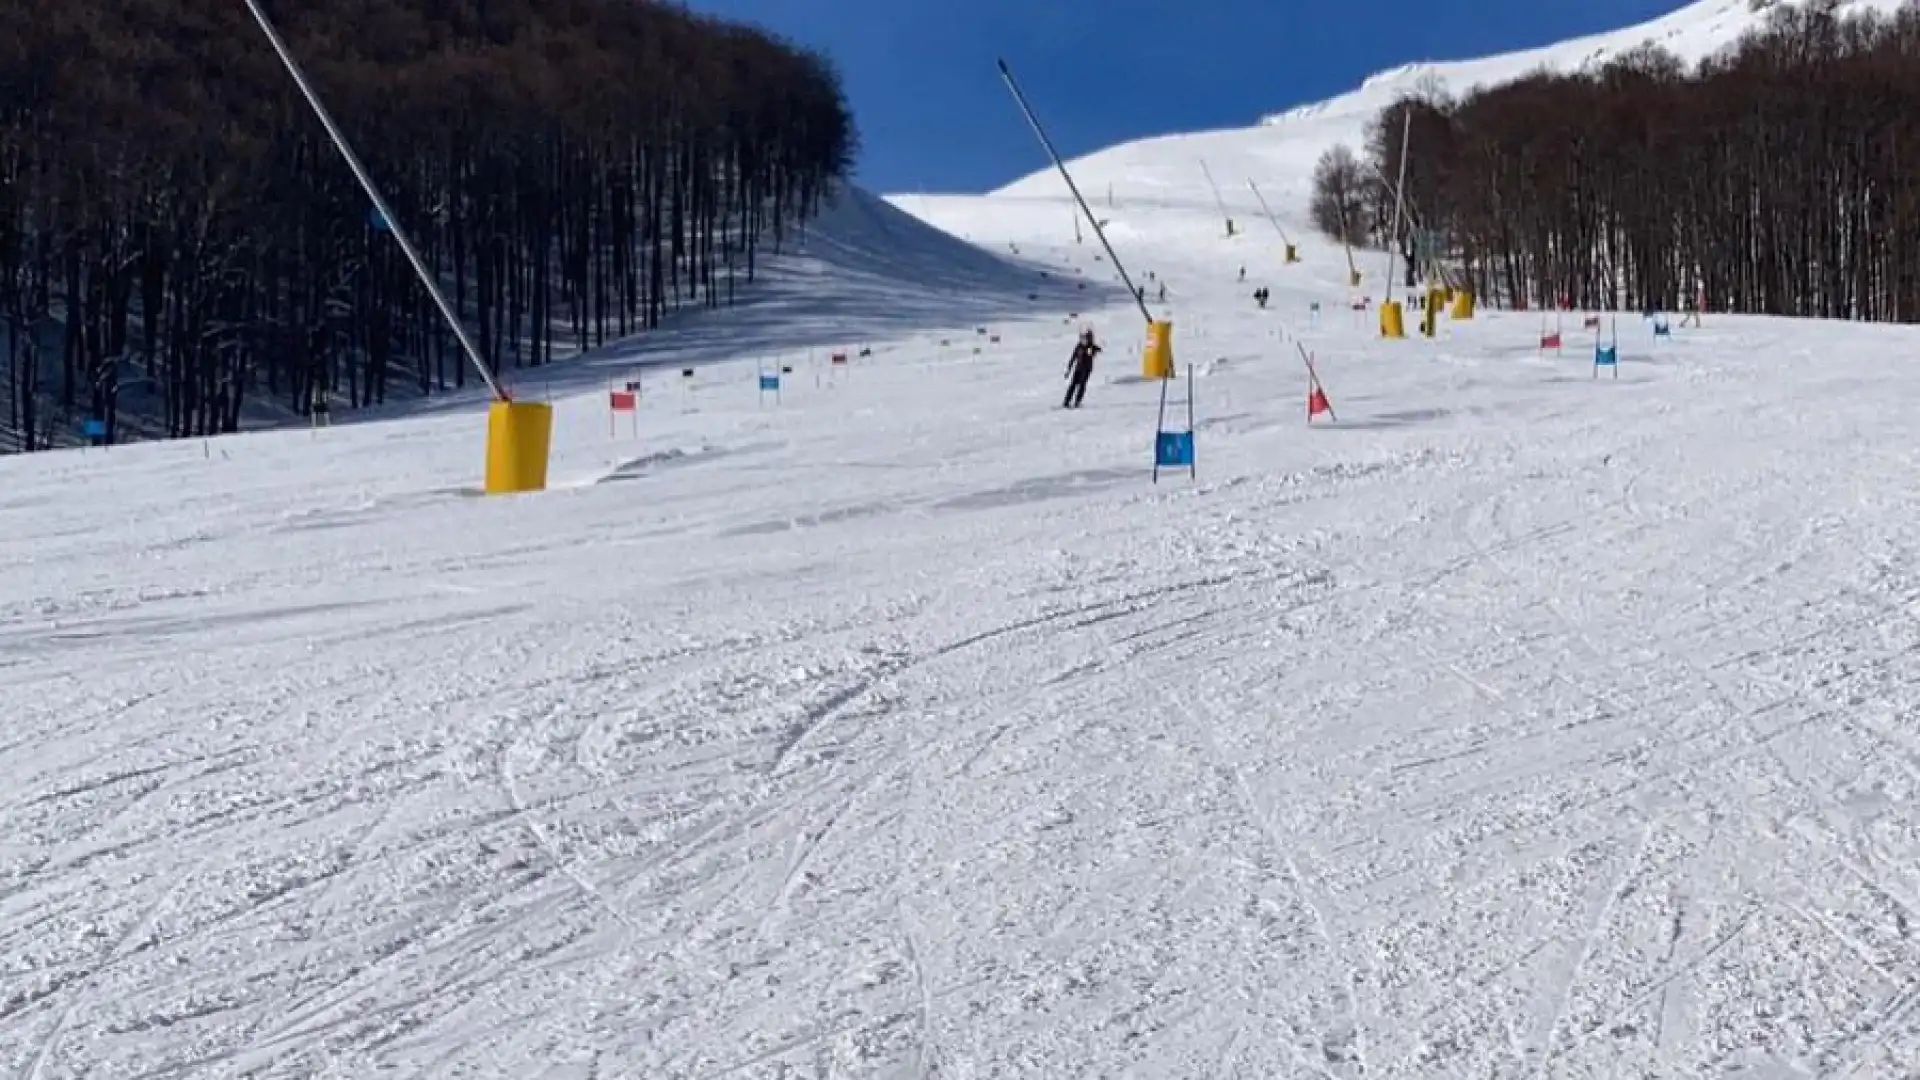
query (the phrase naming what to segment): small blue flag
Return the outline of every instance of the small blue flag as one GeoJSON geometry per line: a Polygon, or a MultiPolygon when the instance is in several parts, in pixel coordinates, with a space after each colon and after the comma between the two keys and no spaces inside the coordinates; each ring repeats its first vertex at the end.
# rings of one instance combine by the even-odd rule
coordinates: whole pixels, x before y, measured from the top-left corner
{"type": "Polygon", "coordinates": [[[759,387],[761,391],[778,391],[780,387],[780,378],[778,374],[762,373],[759,378],[759,387]]]}
{"type": "Polygon", "coordinates": [[[107,435],[107,422],[103,419],[89,418],[82,421],[81,428],[83,436],[92,439],[104,439],[107,435]]]}
{"type": "Polygon", "coordinates": [[[1160,467],[1177,467],[1192,466],[1194,462],[1194,437],[1192,431],[1184,432],[1159,432],[1156,441],[1156,465],[1160,467]]]}
{"type": "Polygon", "coordinates": [[[1595,366],[1617,366],[1617,346],[1596,347],[1595,366]]]}

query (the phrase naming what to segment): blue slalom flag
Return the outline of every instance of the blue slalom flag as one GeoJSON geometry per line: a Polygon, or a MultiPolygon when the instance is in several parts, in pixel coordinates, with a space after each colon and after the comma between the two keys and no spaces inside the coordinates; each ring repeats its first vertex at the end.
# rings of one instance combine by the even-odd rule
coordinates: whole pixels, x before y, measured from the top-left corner
{"type": "Polygon", "coordinates": [[[1613,379],[1617,380],[1619,375],[1617,351],[1617,344],[1605,346],[1596,345],[1593,372],[1593,377],[1597,380],[1600,370],[1604,367],[1611,371],[1613,379]]]}
{"type": "Polygon", "coordinates": [[[1156,445],[1156,467],[1193,467],[1195,457],[1194,436],[1192,430],[1184,432],[1161,432],[1157,434],[1156,445]]]}
{"type": "Polygon", "coordinates": [[[780,375],[773,373],[762,373],[759,377],[759,389],[765,392],[778,391],[780,387],[780,375]]]}
{"type": "Polygon", "coordinates": [[[84,437],[91,439],[104,439],[107,435],[107,424],[104,419],[88,418],[81,422],[81,431],[84,437]]]}

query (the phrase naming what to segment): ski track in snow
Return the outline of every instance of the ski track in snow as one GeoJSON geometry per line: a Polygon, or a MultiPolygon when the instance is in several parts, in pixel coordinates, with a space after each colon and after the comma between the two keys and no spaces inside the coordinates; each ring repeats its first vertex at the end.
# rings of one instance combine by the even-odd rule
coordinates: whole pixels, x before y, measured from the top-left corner
{"type": "Polygon", "coordinates": [[[1072,240],[1068,204],[1029,197],[921,201],[930,219],[1036,264],[980,263],[967,271],[1004,292],[1050,262],[1050,294],[978,314],[970,293],[872,269],[870,233],[819,239],[821,282],[850,282],[818,315],[789,296],[720,337],[717,319],[651,341],[638,436],[608,436],[599,386],[629,361],[606,360],[558,403],[553,492],[512,501],[465,498],[480,469],[480,418],[459,409],[389,422],[0,462],[0,1077],[733,1077],[1902,1078],[1920,1058],[1920,575],[1911,330],[1714,317],[1667,344],[1623,319],[1621,379],[1593,381],[1583,355],[1534,356],[1537,316],[1490,312],[1429,342],[1382,343],[1342,310],[1344,259],[1304,242],[1302,266],[1252,272],[1274,288],[1274,311],[1255,311],[1234,271],[1272,253],[1176,202],[1131,215],[1124,253],[1171,284],[1181,356],[1199,365],[1200,476],[1147,481],[1155,389],[1134,376],[1138,312],[1060,285],[1110,273],[1072,240]],[[1056,409],[1065,351],[1083,320],[1111,343],[1083,411],[1056,409]],[[874,355],[833,373],[825,347],[864,303],[909,316],[869,322],[874,355]],[[1342,422],[1308,429],[1295,338],[1315,349],[1342,422]],[[755,399],[761,360],[797,367],[781,404],[755,399]]]}

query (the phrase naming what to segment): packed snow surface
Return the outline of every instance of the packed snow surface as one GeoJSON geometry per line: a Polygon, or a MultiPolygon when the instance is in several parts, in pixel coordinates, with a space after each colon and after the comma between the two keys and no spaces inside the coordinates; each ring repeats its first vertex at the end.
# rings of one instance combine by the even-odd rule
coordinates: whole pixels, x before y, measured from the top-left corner
{"type": "MultiPolygon", "coordinates": [[[[1219,230],[1169,217],[1135,250],[1137,274],[1165,281],[1196,403],[1200,476],[1148,477],[1159,387],[1136,378],[1140,315],[1122,304],[1068,314],[1107,266],[1070,241],[976,268],[1052,290],[940,328],[824,344],[868,301],[878,313],[972,303],[824,236],[787,273],[806,287],[737,321],[726,360],[698,324],[648,357],[637,433],[604,407],[611,360],[560,402],[551,492],[476,499],[483,424],[475,413],[0,462],[0,1070],[11,1076],[988,1077],[1908,1076],[1920,1056],[1919,547],[1911,331],[1715,317],[1659,343],[1637,316],[1620,322],[1621,374],[1596,380],[1577,324],[1564,355],[1538,352],[1539,315],[1486,313],[1426,341],[1381,342],[1313,263],[1239,271],[1219,230]],[[1083,411],[1058,410],[1067,347],[1083,321],[1110,343],[1083,411]],[[1315,351],[1339,420],[1307,427],[1298,341],[1315,351]],[[792,366],[776,402],[756,373],[792,366]],[[1245,299],[1255,279],[1275,287],[1272,311],[1245,299]]],[[[1021,224],[985,199],[964,227],[986,236],[1021,224]]]]}
{"type": "MultiPolygon", "coordinates": [[[[1186,188],[1115,193],[1113,242],[1176,333],[1175,427],[1194,394],[1199,474],[1149,475],[1160,385],[1138,378],[1142,322],[1058,195],[895,200],[981,248],[967,248],[872,200],[850,199],[743,307],[558,373],[551,491],[479,499],[483,419],[473,404],[378,423],[0,460],[0,1067],[6,1077],[941,1078],[1911,1078],[1920,1042],[1920,464],[1920,332],[1717,316],[1660,340],[1638,315],[1619,319],[1620,373],[1596,375],[1579,312],[1565,316],[1565,352],[1541,352],[1539,313],[1491,313],[1388,343],[1350,298],[1341,250],[1301,235],[1298,266],[1257,218],[1229,240],[1196,169],[1186,188]],[[1069,346],[1083,324],[1108,343],[1084,410],[1058,409],[1069,346]],[[1314,353],[1338,418],[1306,424],[1303,346],[1314,353]],[[609,416],[607,385],[641,378],[638,416],[609,416]],[[757,377],[789,367],[777,398],[757,377]]],[[[1361,267],[1379,300],[1380,254],[1361,267]]]]}

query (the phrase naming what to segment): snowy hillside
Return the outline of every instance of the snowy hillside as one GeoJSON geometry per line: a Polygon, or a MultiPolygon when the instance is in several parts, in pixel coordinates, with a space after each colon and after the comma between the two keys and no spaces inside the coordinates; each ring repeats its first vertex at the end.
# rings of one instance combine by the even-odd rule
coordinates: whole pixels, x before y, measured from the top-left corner
{"type": "Polygon", "coordinates": [[[1305,105],[1262,118],[1264,127],[1292,128],[1318,118],[1334,116],[1357,117],[1364,123],[1400,96],[1430,88],[1457,96],[1515,80],[1537,70],[1570,73],[1594,69],[1645,46],[1657,46],[1689,64],[1708,58],[1737,41],[1745,33],[1762,25],[1774,9],[1831,5],[1842,15],[1873,10],[1891,16],[1905,0],[1741,0],[1699,0],[1667,15],[1639,25],[1528,50],[1467,61],[1413,63],[1370,77],[1355,91],[1322,103],[1305,105]]]}
{"type": "MultiPolygon", "coordinates": [[[[1309,227],[1306,211],[1314,165],[1326,150],[1341,142],[1359,150],[1367,124],[1401,96],[1433,89],[1461,96],[1478,87],[1498,85],[1539,69],[1577,71],[1600,65],[1646,44],[1658,45],[1689,63],[1712,55],[1763,23],[1770,8],[1806,5],[1827,0],[1699,0],[1664,17],[1634,27],[1519,52],[1475,60],[1413,63],[1373,76],[1355,90],[1323,102],[1305,104],[1262,118],[1257,126],[1150,138],[1117,145],[1068,162],[1084,192],[1104,213],[1143,205],[1188,211],[1218,223],[1220,215],[1199,163],[1205,162],[1238,224],[1260,240],[1272,235],[1246,182],[1253,179],[1301,248],[1316,247],[1324,258],[1341,256],[1309,227]]],[[[1032,173],[994,192],[997,197],[1048,204],[1068,197],[1056,171],[1037,166],[1032,173]]],[[[1842,0],[1840,10],[1894,13],[1905,0],[1842,0]]],[[[905,208],[926,207],[929,219],[939,222],[938,199],[902,195],[894,200],[905,208]]],[[[1071,237],[1071,220],[1057,213],[1057,228],[1071,237]]],[[[1045,117],[1046,102],[1035,103],[1045,117]]]]}
{"type": "MultiPolygon", "coordinates": [[[[690,321],[532,388],[557,402],[552,491],[513,499],[477,499],[484,422],[476,401],[352,426],[0,459],[0,1075],[24,1080],[367,1076],[503,1080],[898,1078],[1360,1080],[1688,1078],[1910,1080],[1920,1056],[1920,461],[1919,330],[1715,316],[1666,340],[1637,318],[1620,322],[1618,375],[1597,373],[1579,312],[1567,316],[1565,352],[1539,349],[1540,315],[1491,312],[1425,339],[1383,343],[1324,245],[1284,268],[1264,222],[1226,239],[1199,168],[1129,178],[1112,157],[1114,243],[1177,329],[1176,418],[1193,392],[1199,474],[1150,475],[1160,385],[1138,378],[1141,319],[1052,194],[897,200],[954,238],[866,197],[845,201],[738,311],[690,321]],[[1068,349],[1082,324],[1108,343],[1084,409],[1059,408],[1068,349]],[[1315,352],[1338,418],[1306,423],[1302,346],[1315,352]],[[638,416],[609,416],[605,384],[642,379],[638,416]]],[[[1219,140],[1286,140],[1283,124],[1219,140]]]]}

